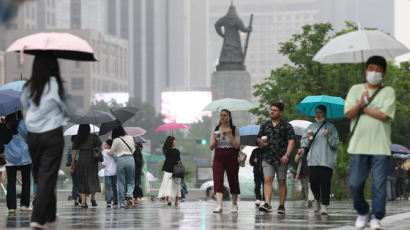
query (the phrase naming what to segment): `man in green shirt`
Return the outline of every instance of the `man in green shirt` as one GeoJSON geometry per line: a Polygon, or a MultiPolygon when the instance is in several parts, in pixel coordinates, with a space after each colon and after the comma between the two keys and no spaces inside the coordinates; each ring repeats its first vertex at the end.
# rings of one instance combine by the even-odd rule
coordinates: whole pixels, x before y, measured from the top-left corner
{"type": "Polygon", "coordinates": [[[358,213],[355,224],[357,228],[364,228],[368,222],[370,207],[364,198],[363,189],[370,170],[372,174],[372,209],[370,213],[370,229],[381,229],[380,220],[385,216],[386,194],[386,178],[388,158],[391,154],[390,150],[391,142],[390,138],[391,134],[391,123],[395,114],[395,93],[392,87],[382,87],[382,80],[386,73],[386,60],[380,56],[371,56],[366,63],[366,83],[352,86],[348,93],[345,103],[345,114],[347,118],[351,120],[351,131],[358,118],[357,126],[352,136],[347,150],[350,154],[350,175],[349,179],[354,207],[358,213]],[[369,98],[381,87],[379,92],[369,104],[369,98]]]}

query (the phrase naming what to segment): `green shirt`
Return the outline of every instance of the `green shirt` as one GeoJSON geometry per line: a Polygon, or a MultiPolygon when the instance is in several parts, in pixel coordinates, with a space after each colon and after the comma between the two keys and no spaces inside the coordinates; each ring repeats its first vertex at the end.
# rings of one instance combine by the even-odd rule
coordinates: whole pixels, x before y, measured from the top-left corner
{"type": "MultiPolygon", "coordinates": [[[[368,106],[369,108],[379,110],[388,116],[388,120],[384,121],[371,117],[364,113],[361,115],[355,131],[350,140],[349,146],[347,151],[351,154],[383,155],[391,156],[390,146],[391,148],[391,123],[395,115],[395,93],[392,87],[387,86],[383,88],[368,106]]],[[[345,102],[344,113],[346,114],[360,99],[363,91],[368,90],[370,98],[377,89],[367,89],[364,84],[358,84],[353,86],[352,86],[347,95],[345,102]]],[[[351,131],[358,117],[357,116],[351,120],[350,127],[351,131]]]]}

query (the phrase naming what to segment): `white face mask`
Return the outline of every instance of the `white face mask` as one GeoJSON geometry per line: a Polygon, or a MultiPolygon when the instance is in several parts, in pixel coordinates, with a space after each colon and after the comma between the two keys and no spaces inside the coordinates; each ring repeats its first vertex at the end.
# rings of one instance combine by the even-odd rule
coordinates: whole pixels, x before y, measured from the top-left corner
{"type": "Polygon", "coordinates": [[[382,80],[382,73],[374,71],[367,71],[366,78],[367,82],[371,84],[372,85],[378,85],[382,80]]]}

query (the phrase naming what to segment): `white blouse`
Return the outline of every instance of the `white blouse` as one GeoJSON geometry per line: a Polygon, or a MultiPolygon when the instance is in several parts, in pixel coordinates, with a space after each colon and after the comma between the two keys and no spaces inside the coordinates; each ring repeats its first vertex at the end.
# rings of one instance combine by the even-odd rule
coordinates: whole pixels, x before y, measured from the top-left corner
{"type": "MultiPolygon", "coordinates": [[[[229,135],[221,130],[221,132],[219,140],[216,140],[216,143],[215,148],[221,148],[225,149],[226,148],[234,148],[234,147],[231,140],[229,135]]],[[[235,137],[236,141],[240,142],[240,135],[239,130],[236,126],[235,130],[235,134],[234,139],[235,137]]],[[[212,141],[214,137],[214,130],[211,134],[210,142],[211,141],[212,141]]]]}

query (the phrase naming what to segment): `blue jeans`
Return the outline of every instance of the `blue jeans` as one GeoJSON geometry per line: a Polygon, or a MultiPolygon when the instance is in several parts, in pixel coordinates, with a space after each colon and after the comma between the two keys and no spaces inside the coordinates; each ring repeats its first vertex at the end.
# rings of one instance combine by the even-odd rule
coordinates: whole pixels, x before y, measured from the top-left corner
{"type": "Polygon", "coordinates": [[[388,176],[387,179],[386,183],[387,195],[387,199],[388,201],[392,201],[395,200],[396,196],[396,177],[392,177],[388,176]]]}
{"type": "Polygon", "coordinates": [[[78,200],[77,185],[77,175],[75,171],[70,173],[71,174],[72,182],[72,200],[78,200]]]}
{"type": "Polygon", "coordinates": [[[364,198],[364,186],[370,170],[371,171],[372,181],[372,210],[370,214],[371,218],[381,219],[385,216],[386,196],[386,184],[388,160],[387,156],[364,155],[354,154],[350,154],[350,173],[349,177],[350,185],[354,207],[360,216],[369,213],[369,204],[364,198]]]}
{"type": "Polygon", "coordinates": [[[107,203],[111,203],[111,188],[113,192],[113,197],[114,203],[118,203],[117,194],[117,175],[113,175],[115,176],[105,176],[105,198],[107,202],[107,203]]]}
{"type": "Polygon", "coordinates": [[[117,159],[117,171],[118,189],[118,193],[119,203],[121,204],[125,204],[125,195],[132,197],[135,184],[134,185],[135,169],[134,159],[132,155],[128,155],[124,156],[124,155],[118,158],[117,159]]]}

